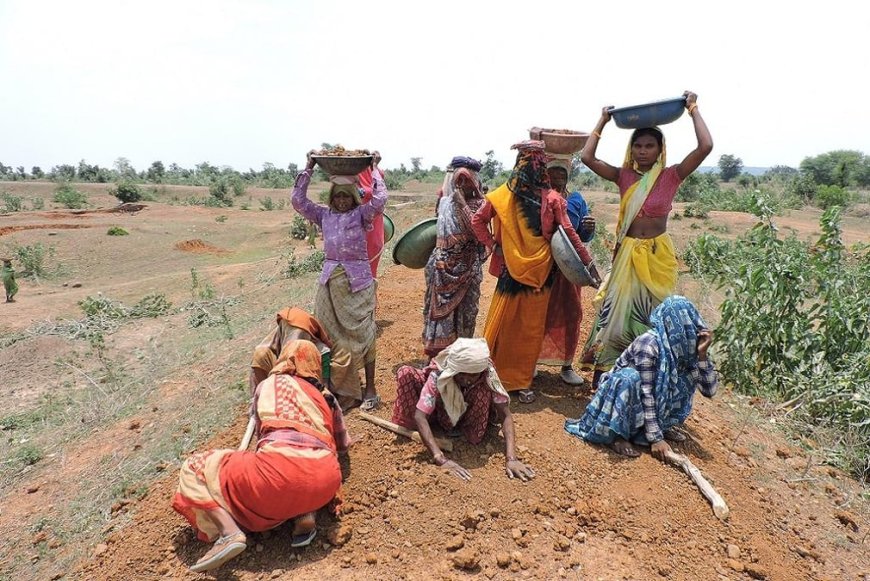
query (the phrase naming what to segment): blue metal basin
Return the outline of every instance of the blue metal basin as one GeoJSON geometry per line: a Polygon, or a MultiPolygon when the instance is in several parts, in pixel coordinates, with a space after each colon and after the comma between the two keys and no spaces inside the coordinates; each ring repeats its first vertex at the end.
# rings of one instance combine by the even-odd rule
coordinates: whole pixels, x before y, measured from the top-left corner
{"type": "Polygon", "coordinates": [[[617,126],[624,129],[633,129],[656,126],[670,123],[678,119],[684,112],[686,99],[682,96],[677,98],[662,100],[640,105],[630,106],[611,109],[610,113],[617,126]]]}

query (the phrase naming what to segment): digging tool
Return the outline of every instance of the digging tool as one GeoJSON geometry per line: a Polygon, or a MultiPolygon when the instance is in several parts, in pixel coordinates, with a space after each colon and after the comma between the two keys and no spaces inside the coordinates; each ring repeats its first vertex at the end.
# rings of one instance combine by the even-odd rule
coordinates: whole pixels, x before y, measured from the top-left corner
{"type": "Polygon", "coordinates": [[[715,516],[721,520],[726,520],[730,512],[726,503],[715,489],[705,478],[700,471],[686,456],[671,451],[666,454],[666,462],[683,469],[700,490],[704,497],[711,503],[715,516]]]}
{"type": "MultiPolygon", "coordinates": [[[[387,420],[381,418],[364,412],[359,412],[361,418],[395,433],[411,439],[414,441],[423,444],[422,439],[417,431],[412,431],[387,420]]],[[[450,452],[454,451],[452,441],[436,438],[436,442],[441,449],[450,452]]]]}
{"type": "Polygon", "coordinates": [[[251,415],[244,435],[238,449],[242,451],[247,450],[248,447],[252,438],[255,426],[255,417],[251,415]]]}

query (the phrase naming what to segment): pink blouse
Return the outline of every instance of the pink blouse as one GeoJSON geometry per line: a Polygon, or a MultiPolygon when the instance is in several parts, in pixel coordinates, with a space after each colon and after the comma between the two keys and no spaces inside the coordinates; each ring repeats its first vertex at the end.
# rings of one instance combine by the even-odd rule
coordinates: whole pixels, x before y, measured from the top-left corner
{"type": "MultiPolygon", "coordinates": [[[[638,215],[656,218],[668,216],[672,208],[672,202],[682,181],[677,171],[677,166],[669,166],[662,171],[648,195],[638,215]]],[[[620,168],[616,183],[619,189],[621,198],[632,184],[640,180],[642,176],[631,169],[620,168]]]]}

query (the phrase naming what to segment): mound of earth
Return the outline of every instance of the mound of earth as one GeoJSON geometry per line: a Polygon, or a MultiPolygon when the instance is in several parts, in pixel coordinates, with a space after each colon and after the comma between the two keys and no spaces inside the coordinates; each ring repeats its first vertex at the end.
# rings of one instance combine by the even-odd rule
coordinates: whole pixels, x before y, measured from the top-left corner
{"type": "Polygon", "coordinates": [[[187,252],[213,254],[225,254],[230,252],[200,239],[193,239],[179,242],[174,245],[176,249],[187,252]]]}

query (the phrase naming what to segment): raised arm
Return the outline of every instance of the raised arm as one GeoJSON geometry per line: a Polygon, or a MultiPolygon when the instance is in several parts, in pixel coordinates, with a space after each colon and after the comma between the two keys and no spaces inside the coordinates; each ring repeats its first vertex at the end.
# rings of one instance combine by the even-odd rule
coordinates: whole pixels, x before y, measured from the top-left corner
{"type": "Polygon", "coordinates": [[[708,128],[700,113],[697,103],[697,94],[687,91],[683,93],[686,97],[686,108],[693,121],[697,142],[696,148],[689,153],[685,158],[677,167],[677,171],[681,180],[685,179],[694,171],[699,167],[704,160],[711,152],[713,148],[713,141],[708,128]]]}
{"type": "Polygon", "coordinates": [[[611,120],[610,109],[613,107],[603,107],[601,116],[581,152],[581,160],[583,164],[599,176],[611,182],[616,182],[619,174],[619,168],[613,166],[601,160],[596,157],[597,146],[605,125],[611,120]]]}
{"type": "Polygon", "coordinates": [[[372,173],[373,187],[372,198],[366,203],[362,205],[361,210],[363,218],[368,224],[378,214],[383,213],[387,200],[388,196],[383,175],[375,163],[372,168],[372,173]]]}
{"type": "Polygon", "coordinates": [[[291,196],[291,203],[293,207],[300,215],[322,227],[322,216],[327,210],[326,206],[319,205],[311,201],[307,196],[307,191],[313,171],[315,161],[309,156],[308,162],[305,169],[297,175],[293,190],[291,196]]]}

